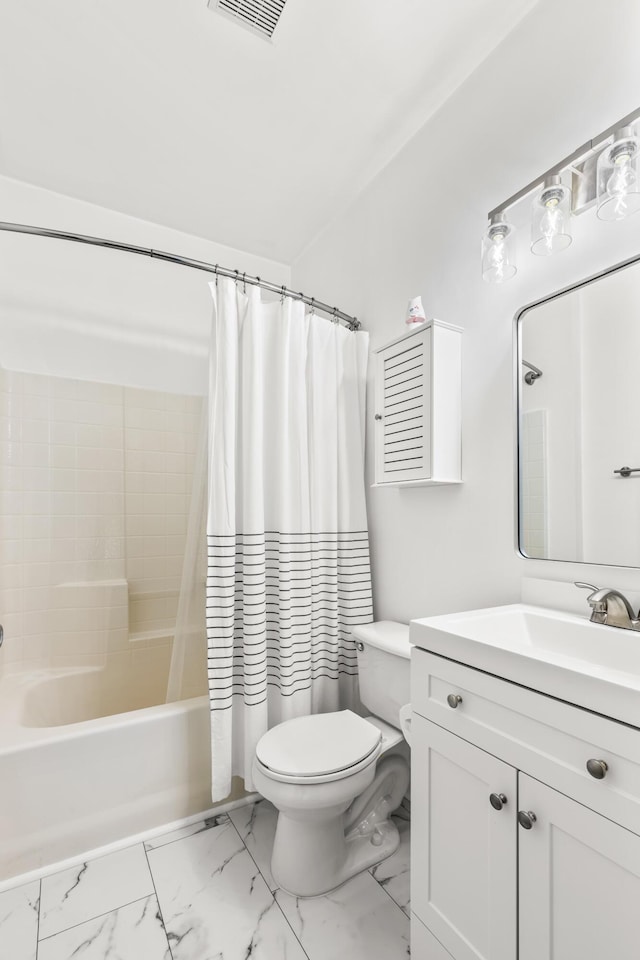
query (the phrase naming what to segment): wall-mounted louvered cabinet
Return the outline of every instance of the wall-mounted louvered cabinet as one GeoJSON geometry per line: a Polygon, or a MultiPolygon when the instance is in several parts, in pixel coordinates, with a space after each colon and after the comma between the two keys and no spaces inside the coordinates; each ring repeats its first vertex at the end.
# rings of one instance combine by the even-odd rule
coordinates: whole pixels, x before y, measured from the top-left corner
{"type": "Polygon", "coordinates": [[[461,481],[461,328],[433,320],[376,351],[375,374],[375,486],[381,486],[453,484],[461,481]]]}

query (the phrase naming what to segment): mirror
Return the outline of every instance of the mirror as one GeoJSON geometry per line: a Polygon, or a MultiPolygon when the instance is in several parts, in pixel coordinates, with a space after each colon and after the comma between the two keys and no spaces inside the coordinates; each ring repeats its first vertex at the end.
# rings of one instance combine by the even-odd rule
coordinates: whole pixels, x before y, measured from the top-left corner
{"type": "Polygon", "coordinates": [[[521,310],[517,318],[518,444],[518,526],[520,551],[525,557],[640,567],[640,257],[521,310]]]}

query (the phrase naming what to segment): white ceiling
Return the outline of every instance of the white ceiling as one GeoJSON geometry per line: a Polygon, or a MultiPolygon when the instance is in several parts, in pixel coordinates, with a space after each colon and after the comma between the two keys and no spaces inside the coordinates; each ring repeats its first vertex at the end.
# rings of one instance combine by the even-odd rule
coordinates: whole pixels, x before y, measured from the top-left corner
{"type": "Polygon", "coordinates": [[[204,0],[2,0],[0,14],[0,173],[289,264],[362,188],[521,19],[537,0],[288,0],[272,43],[207,8],[204,0]]]}

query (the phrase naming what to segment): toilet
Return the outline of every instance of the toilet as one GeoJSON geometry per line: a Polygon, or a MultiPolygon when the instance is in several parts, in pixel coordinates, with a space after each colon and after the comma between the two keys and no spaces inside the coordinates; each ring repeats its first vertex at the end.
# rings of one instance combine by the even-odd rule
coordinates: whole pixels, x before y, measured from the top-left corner
{"type": "Polygon", "coordinates": [[[357,650],[361,701],[371,715],[364,718],[349,710],[306,716],[286,721],[272,728],[258,742],[253,764],[254,787],[278,809],[278,818],[271,865],[274,880],[284,891],[301,898],[322,895],[392,854],[399,845],[398,829],[389,817],[406,795],[410,781],[409,749],[400,731],[402,715],[408,738],[410,684],[409,680],[410,652],[408,625],[383,621],[353,628],[357,650]]]}

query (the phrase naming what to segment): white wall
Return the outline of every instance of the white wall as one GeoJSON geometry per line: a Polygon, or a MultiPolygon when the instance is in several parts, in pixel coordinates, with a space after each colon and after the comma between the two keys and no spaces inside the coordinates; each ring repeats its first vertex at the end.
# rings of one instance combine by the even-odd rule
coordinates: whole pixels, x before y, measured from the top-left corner
{"type": "MultiPolygon", "coordinates": [[[[518,208],[520,269],[516,278],[501,288],[482,283],[479,266],[479,241],[489,210],[592,136],[640,105],[640,59],[637,54],[640,8],[636,0],[619,0],[605,9],[593,0],[543,0],[337,221],[293,265],[293,286],[321,291],[323,298],[362,318],[375,348],[401,332],[407,299],[421,293],[429,314],[463,326],[463,486],[457,487],[371,490],[369,498],[376,616],[401,619],[517,599],[521,575],[585,580],[627,587],[640,581],[640,572],[518,558],[514,546],[514,457],[512,359],[512,318],[519,307],[640,251],[640,215],[622,224],[600,223],[592,212],[574,220],[574,243],[566,252],[550,260],[529,255],[528,202],[518,208]]],[[[369,402],[369,437],[373,436],[373,408],[369,402]]],[[[369,480],[374,476],[369,448],[369,480]]]]}
{"type": "MultiPolygon", "coordinates": [[[[211,309],[210,274],[138,256],[54,240],[0,232],[0,366],[37,373],[194,394],[206,392],[206,363],[211,309]]],[[[0,219],[106,238],[216,263],[286,285],[290,281],[288,266],[0,176],[0,219]]]]}

